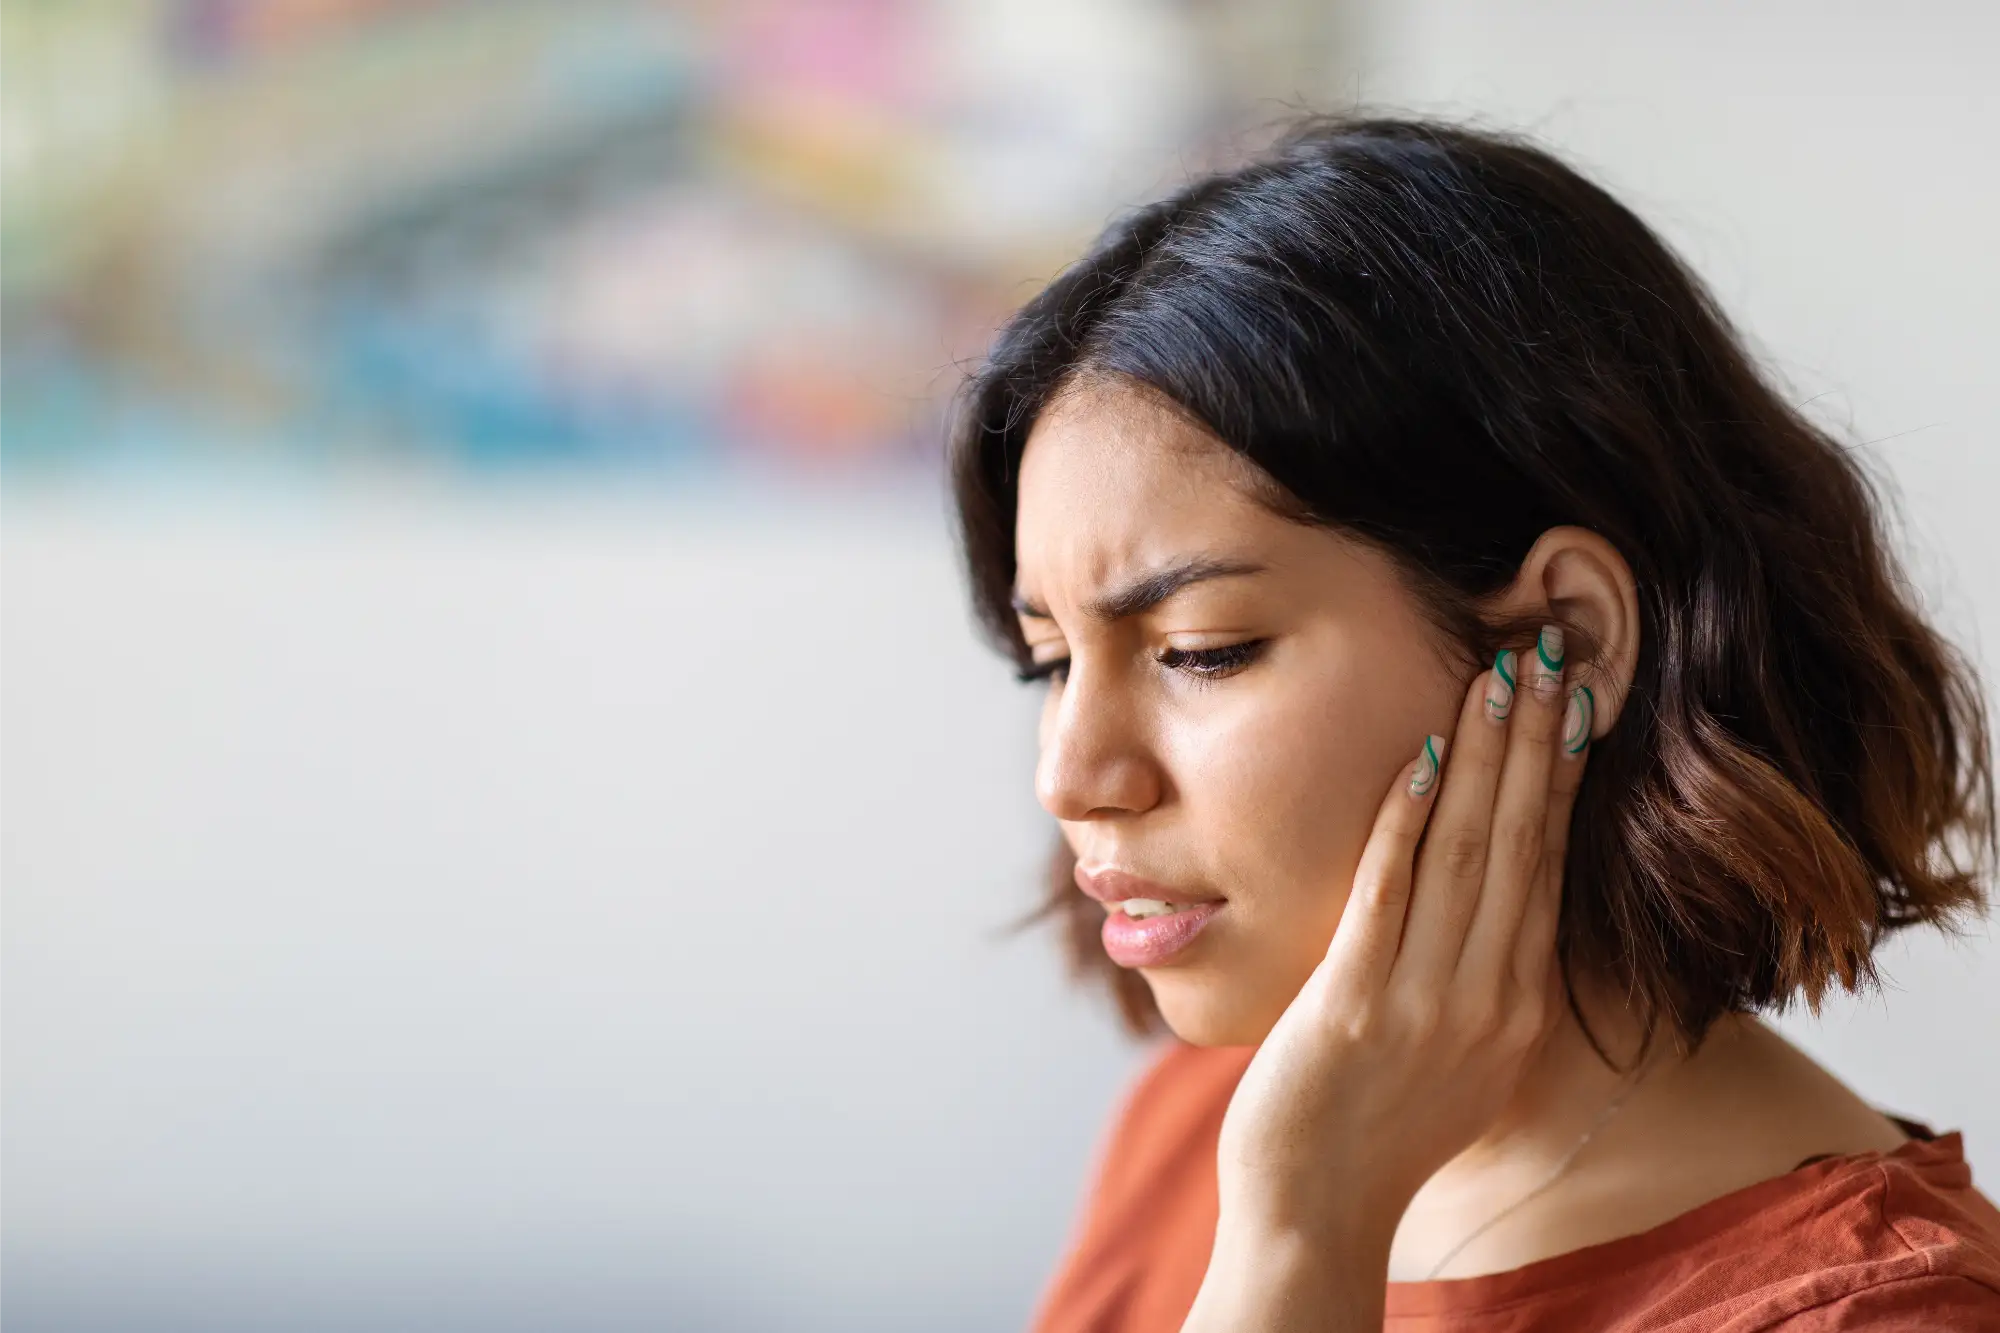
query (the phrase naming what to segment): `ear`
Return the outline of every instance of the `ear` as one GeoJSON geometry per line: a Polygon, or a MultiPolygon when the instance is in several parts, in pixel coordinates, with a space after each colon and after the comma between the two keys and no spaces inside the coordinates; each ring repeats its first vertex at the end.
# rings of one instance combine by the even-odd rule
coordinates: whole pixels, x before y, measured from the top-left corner
{"type": "Polygon", "coordinates": [[[1588,631],[1598,642],[1598,655],[1575,673],[1597,695],[1593,738],[1604,736],[1621,711],[1637,667],[1641,629],[1635,579],[1627,561],[1613,544],[1595,532],[1579,526],[1565,525],[1546,529],[1524,559],[1516,579],[1497,601],[1496,609],[1505,614],[1531,615],[1545,610],[1588,631]]]}

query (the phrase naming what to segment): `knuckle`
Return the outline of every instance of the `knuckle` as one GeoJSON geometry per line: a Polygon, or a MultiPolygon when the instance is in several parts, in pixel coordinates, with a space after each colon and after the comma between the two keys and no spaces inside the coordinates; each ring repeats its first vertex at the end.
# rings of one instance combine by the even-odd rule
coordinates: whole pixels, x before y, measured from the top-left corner
{"type": "Polygon", "coordinates": [[[1513,744],[1532,750],[1545,751],[1553,751],[1559,738],[1553,729],[1547,727],[1525,726],[1512,737],[1513,744]]]}
{"type": "Polygon", "coordinates": [[[1542,859],[1542,844],[1541,829],[1530,825],[1501,830],[1496,836],[1497,854],[1507,869],[1525,874],[1536,870],[1542,859]]]}
{"type": "Polygon", "coordinates": [[[1524,935],[1516,954],[1510,973],[1510,980],[1517,993],[1528,997],[1538,1005],[1544,1004],[1541,982],[1547,965],[1545,959],[1547,951],[1546,931],[1537,929],[1531,937],[1524,935]]]}
{"type": "Polygon", "coordinates": [[[1410,879],[1406,876],[1385,874],[1374,877],[1363,889],[1363,898],[1366,905],[1377,913],[1393,913],[1401,911],[1406,904],[1410,889],[1410,879]]]}
{"type": "Polygon", "coordinates": [[[1542,1030],[1546,1017],[1545,1006],[1539,997],[1529,997],[1521,1000],[1511,1007],[1501,1035],[1508,1044],[1518,1049],[1531,1045],[1542,1030]]]}
{"type": "Polygon", "coordinates": [[[1339,1014],[1334,1021],[1337,1032],[1346,1043],[1355,1048],[1364,1049],[1371,1047],[1383,1038],[1385,1025],[1385,1014],[1377,1006],[1362,1004],[1353,1007],[1339,1014]]]}
{"type": "Polygon", "coordinates": [[[1565,869],[1566,859],[1566,848],[1559,845],[1543,845],[1540,850],[1537,867],[1542,877],[1553,880],[1561,877],[1565,869]]]}
{"type": "Polygon", "coordinates": [[[1503,1028],[1503,1017],[1499,1004],[1483,1003],[1469,1008],[1460,1018],[1457,1025],[1470,1041],[1477,1045],[1484,1045],[1500,1035],[1503,1028]]]}
{"type": "Polygon", "coordinates": [[[1426,1038],[1437,1031],[1443,1018],[1442,1007],[1435,997],[1420,992],[1399,997],[1395,1004],[1395,1021],[1398,1028],[1409,1037],[1426,1038]]]}
{"type": "Polygon", "coordinates": [[[1453,878],[1468,879],[1477,878],[1484,868],[1488,852],[1488,841],[1484,833],[1478,830],[1459,830],[1445,837],[1441,850],[1445,869],[1453,878]]]}

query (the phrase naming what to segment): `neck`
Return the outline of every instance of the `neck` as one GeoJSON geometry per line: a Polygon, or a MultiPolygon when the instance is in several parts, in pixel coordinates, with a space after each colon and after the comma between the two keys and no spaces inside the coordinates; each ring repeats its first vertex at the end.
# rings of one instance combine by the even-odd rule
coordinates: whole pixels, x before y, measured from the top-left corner
{"type": "Polygon", "coordinates": [[[1589,1021],[1589,1035],[1573,1009],[1565,1006],[1545,1043],[1526,1071],[1508,1104],[1487,1131],[1445,1169],[1487,1169],[1497,1163],[1528,1159],[1531,1166],[1556,1159],[1572,1145],[1610,1102],[1638,1080],[1657,1081],[1662,1071],[1684,1059],[1663,1036],[1647,1052],[1639,1020],[1616,994],[1581,981],[1577,987],[1577,1006],[1589,1021]]]}
{"type": "Polygon", "coordinates": [[[1573,1014],[1563,1014],[1500,1116],[1481,1137],[1434,1174],[1407,1208],[1392,1245],[1389,1273],[1397,1281],[1497,1272],[1620,1236],[1636,1234],[1735,1189],[1791,1171],[1808,1157],[1895,1150],[1905,1140],[1902,1131],[1777,1033],[1748,1014],[1726,1014],[1709,1029],[1694,1056],[1683,1055],[1670,1035],[1658,1038],[1640,1066],[1641,1028],[1614,991],[1579,988],[1578,1002],[1611,1063],[1600,1056],[1573,1014]]]}
{"type": "MultiPolygon", "coordinates": [[[[1472,1231],[1543,1184],[1589,1133],[1592,1143],[1614,1134],[1621,1118],[1685,1059],[1663,1036],[1646,1052],[1641,1025],[1618,995],[1579,982],[1576,1001],[1590,1023],[1589,1034],[1567,1005],[1511,1098],[1487,1131],[1433,1175],[1409,1206],[1395,1240],[1390,1273],[1401,1281],[1421,1278],[1472,1231]]],[[[1563,1182],[1559,1177],[1548,1192],[1557,1194],[1563,1182]]]]}

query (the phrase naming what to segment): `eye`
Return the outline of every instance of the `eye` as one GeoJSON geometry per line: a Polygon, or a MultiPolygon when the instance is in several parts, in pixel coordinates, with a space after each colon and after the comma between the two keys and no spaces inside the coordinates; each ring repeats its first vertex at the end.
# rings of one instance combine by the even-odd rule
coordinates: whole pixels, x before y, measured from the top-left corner
{"type": "Polygon", "coordinates": [[[1031,683],[1049,680],[1066,681],[1069,664],[1069,659],[1065,657],[1031,665],[1017,672],[1017,679],[1023,683],[1031,683]]]}
{"type": "MultiPolygon", "coordinates": [[[[1157,659],[1162,665],[1203,682],[1219,679],[1236,673],[1251,663],[1261,652],[1267,641],[1254,640],[1242,643],[1201,650],[1166,649],[1157,659]]],[[[1071,659],[1065,657],[1031,665],[1017,671],[1017,679],[1025,684],[1044,681],[1066,682],[1071,659]]]]}
{"type": "Polygon", "coordinates": [[[1168,648],[1156,659],[1165,667],[1182,672],[1198,681],[1206,682],[1234,674],[1254,661],[1266,644],[1266,640],[1250,640],[1242,643],[1209,649],[1191,650],[1168,648]]]}

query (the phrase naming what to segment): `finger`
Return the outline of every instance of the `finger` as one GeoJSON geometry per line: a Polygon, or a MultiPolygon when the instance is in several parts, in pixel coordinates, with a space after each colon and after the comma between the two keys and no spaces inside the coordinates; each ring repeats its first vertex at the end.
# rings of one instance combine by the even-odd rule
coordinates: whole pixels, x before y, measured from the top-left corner
{"type": "Polygon", "coordinates": [[[1573,686],[1565,712],[1560,752],[1551,779],[1549,806],[1545,825],[1541,880],[1531,894],[1515,946],[1514,973],[1517,984],[1526,989],[1535,986],[1551,964],[1558,929],[1573,814],[1596,723],[1595,695],[1587,684],[1573,686]]]}
{"type": "Polygon", "coordinates": [[[1526,650],[1494,807],[1491,848],[1485,878],[1456,974],[1474,995],[1492,996],[1510,975],[1515,945],[1527,907],[1544,878],[1543,854],[1552,777],[1562,732],[1564,651],[1560,626],[1544,625],[1534,648],[1526,650]]]}
{"type": "Polygon", "coordinates": [[[1403,767],[1384,798],[1358,864],[1349,897],[1328,949],[1327,958],[1339,989],[1351,997],[1375,994],[1385,984],[1400,944],[1409,897],[1414,854],[1434,800],[1447,743],[1443,736],[1429,735],[1415,760],[1403,767]]]}
{"type": "Polygon", "coordinates": [[[1452,759],[1417,852],[1411,896],[1402,943],[1394,968],[1397,979],[1423,988],[1442,984],[1456,966],[1484,879],[1494,801],[1506,747],[1515,669],[1512,650],[1499,653],[1494,667],[1475,676],[1466,691],[1453,741],[1452,759]]]}

